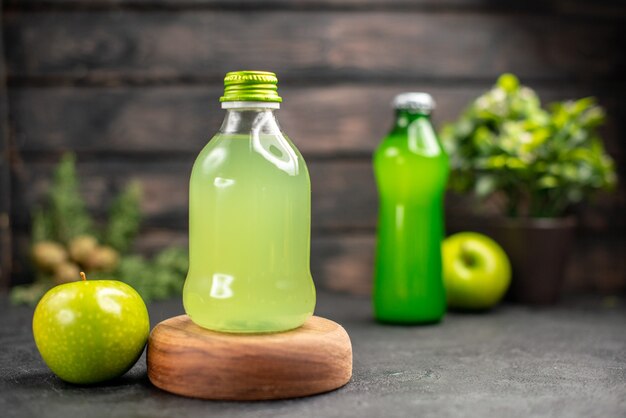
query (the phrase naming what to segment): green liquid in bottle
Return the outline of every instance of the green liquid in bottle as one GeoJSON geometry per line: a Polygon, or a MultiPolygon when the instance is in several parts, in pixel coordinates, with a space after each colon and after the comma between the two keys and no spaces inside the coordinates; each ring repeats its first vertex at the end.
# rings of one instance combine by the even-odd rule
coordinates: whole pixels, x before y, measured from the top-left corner
{"type": "Polygon", "coordinates": [[[374,167],[380,198],[378,233],[373,301],[376,318],[381,321],[403,323],[426,323],[439,321],[445,313],[446,301],[442,278],[441,244],[443,233],[443,197],[448,174],[448,159],[430,122],[428,114],[416,110],[398,109],[394,128],[378,147],[374,155],[374,167]]]}
{"type": "Polygon", "coordinates": [[[281,133],[272,111],[262,103],[238,103],[246,108],[230,108],[221,130],[206,146],[198,156],[191,173],[189,225],[190,266],[183,293],[183,299],[186,312],[197,325],[216,331],[239,333],[277,332],[299,327],[312,315],[315,304],[315,290],[309,268],[310,240],[310,179],[304,159],[286,136],[281,133]]]}

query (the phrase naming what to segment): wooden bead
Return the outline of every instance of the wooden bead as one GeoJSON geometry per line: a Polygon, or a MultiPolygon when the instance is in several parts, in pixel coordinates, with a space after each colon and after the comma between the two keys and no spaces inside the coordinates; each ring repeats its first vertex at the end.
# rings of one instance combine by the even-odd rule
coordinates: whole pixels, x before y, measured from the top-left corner
{"type": "Polygon", "coordinates": [[[147,352],[148,379],[157,387],[176,394],[198,398],[220,400],[262,400],[292,398],[316,394],[333,390],[345,385],[352,376],[352,348],[348,334],[340,325],[330,320],[315,316],[308,319],[303,326],[287,332],[268,334],[229,334],[206,330],[193,323],[186,314],[160,322],[150,334],[147,352]]]}

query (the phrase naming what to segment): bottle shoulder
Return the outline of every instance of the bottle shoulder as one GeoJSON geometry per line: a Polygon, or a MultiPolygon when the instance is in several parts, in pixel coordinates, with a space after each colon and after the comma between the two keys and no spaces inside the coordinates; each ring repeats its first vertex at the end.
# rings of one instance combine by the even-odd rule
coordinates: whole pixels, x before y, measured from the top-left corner
{"type": "Polygon", "coordinates": [[[413,159],[438,159],[447,160],[447,155],[435,132],[430,124],[425,125],[416,124],[418,125],[410,125],[405,129],[393,129],[379,144],[374,153],[374,160],[413,159]]]}
{"type": "Polygon", "coordinates": [[[308,178],[308,171],[304,160],[300,152],[286,135],[273,133],[269,134],[230,134],[218,132],[206,145],[196,158],[191,176],[202,174],[204,176],[219,175],[225,171],[234,174],[238,172],[254,173],[256,171],[266,173],[272,170],[285,173],[290,176],[298,176],[303,175],[308,178]]]}

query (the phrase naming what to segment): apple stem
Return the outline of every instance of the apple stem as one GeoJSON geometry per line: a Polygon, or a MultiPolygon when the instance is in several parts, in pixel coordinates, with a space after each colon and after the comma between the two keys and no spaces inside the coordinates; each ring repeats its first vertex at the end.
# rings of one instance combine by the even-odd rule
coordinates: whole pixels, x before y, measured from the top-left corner
{"type": "Polygon", "coordinates": [[[462,258],[466,266],[471,267],[473,267],[475,263],[475,259],[471,256],[468,254],[464,254],[463,253],[462,258]]]}
{"type": "Polygon", "coordinates": [[[476,260],[469,250],[466,245],[462,245],[461,252],[461,258],[466,266],[471,267],[472,267],[476,264],[476,260]]]}
{"type": "Polygon", "coordinates": [[[86,277],[85,273],[81,271],[80,274],[81,279],[82,277],[82,281],[86,281],[86,277]]]}

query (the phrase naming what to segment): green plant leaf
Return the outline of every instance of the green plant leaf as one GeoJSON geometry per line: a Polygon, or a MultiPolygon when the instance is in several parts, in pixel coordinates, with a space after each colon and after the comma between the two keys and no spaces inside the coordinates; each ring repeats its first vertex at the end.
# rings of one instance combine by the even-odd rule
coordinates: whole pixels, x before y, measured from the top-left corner
{"type": "Polygon", "coordinates": [[[456,191],[471,191],[484,200],[495,194],[505,197],[504,205],[508,214],[521,214],[529,212],[538,216],[560,216],[570,205],[591,197],[595,191],[614,188],[617,179],[613,161],[606,152],[596,130],[605,121],[605,113],[593,97],[554,103],[549,106],[550,111],[543,110],[538,96],[531,88],[521,85],[513,74],[502,74],[493,88],[472,101],[455,123],[446,125],[444,142],[450,157],[452,172],[449,184],[456,191]]]}
{"type": "Polygon", "coordinates": [[[125,190],[113,201],[109,210],[109,217],[107,227],[104,236],[104,242],[123,254],[130,249],[134,241],[139,230],[141,219],[140,205],[141,193],[141,188],[139,184],[135,182],[127,186],[125,190]]]}
{"type": "Polygon", "coordinates": [[[32,216],[31,235],[31,239],[32,243],[43,241],[52,241],[56,240],[54,233],[53,221],[47,212],[40,207],[37,207],[33,212],[32,216]]]}
{"type": "Polygon", "coordinates": [[[559,186],[559,182],[557,178],[558,177],[547,175],[542,177],[538,180],[538,184],[540,188],[548,189],[553,188],[555,188],[559,186]]]}
{"type": "Polygon", "coordinates": [[[46,216],[50,217],[51,232],[56,240],[63,243],[67,243],[73,238],[80,235],[93,233],[93,222],[86,208],[84,200],[80,194],[75,165],[75,154],[67,153],[62,158],[53,175],[53,181],[48,193],[49,212],[46,216]]]}
{"type": "Polygon", "coordinates": [[[505,73],[500,76],[497,81],[496,85],[508,93],[512,93],[518,90],[520,84],[518,78],[514,75],[509,73],[505,73]]]}

